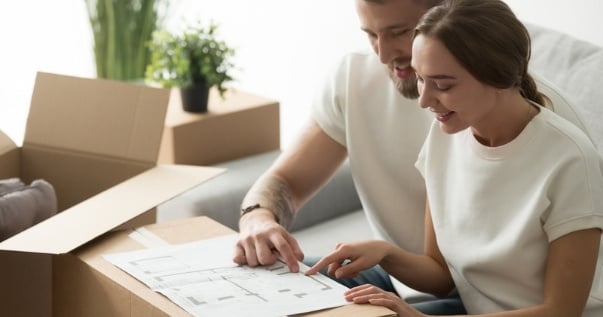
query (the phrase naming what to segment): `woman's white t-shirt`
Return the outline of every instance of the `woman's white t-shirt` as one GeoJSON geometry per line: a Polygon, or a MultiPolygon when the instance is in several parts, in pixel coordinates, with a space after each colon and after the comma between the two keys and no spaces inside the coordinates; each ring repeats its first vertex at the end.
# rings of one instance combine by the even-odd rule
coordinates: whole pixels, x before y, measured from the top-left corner
{"type": "MultiPolygon", "coordinates": [[[[592,228],[603,228],[603,181],[597,151],[584,133],[567,121],[545,108],[541,110],[515,140],[500,147],[488,147],[479,143],[469,129],[450,135],[442,132],[436,120],[431,128],[416,165],[424,177],[430,204],[432,218],[439,248],[447,261],[458,291],[469,314],[491,313],[532,306],[542,303],[545,269],[550,242],[571,232],[592,228]]],[[[603,255],[599,254],[598,268],[584,317],[603,317],[603,255]]]]}

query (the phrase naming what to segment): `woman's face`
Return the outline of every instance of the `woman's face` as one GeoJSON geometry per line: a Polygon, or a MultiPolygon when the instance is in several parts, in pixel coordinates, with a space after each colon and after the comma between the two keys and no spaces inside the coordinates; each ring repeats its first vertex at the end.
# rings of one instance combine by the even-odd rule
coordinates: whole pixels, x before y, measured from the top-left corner
{"type": "Polygon", "coordinates": [[[439,40],[419,34],[413,41],[411,66],[415,70],[418,82],[419,104],[422,108],[426,108],[434,113],[435,118],[439,121],[440,127],[444,132],[451,134],[461,131],[470,126],[475,127],[482,125],[487,125],[490,120],[496,120],[495,116],[489,115],[495,106],[497,89],[480,82],[465,69],[439,40]]]}

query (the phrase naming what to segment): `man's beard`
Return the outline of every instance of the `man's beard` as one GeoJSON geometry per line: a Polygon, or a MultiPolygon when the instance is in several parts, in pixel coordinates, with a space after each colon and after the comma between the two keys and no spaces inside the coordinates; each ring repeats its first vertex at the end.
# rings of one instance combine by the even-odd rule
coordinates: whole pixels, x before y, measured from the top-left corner
{"type": "Polygon", "coordinates": [[[405,97],[411,99],[417,99],[419,96],[417,85],[417,81],[415,76],[411,76],[405,79],[402,79],[396,76],[392,69],[388,67],[389,69],[389,74],[397,90],[405,97]]]}

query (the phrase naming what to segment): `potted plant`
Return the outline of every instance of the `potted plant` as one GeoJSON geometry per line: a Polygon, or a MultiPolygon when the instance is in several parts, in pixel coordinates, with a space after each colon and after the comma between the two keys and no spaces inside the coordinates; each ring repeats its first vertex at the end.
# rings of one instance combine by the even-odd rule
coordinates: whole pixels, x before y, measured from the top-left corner
{"type": "Polygon", "coordinates": [[[231,59],[234,55],[234,50],[221,40],[217,39],[216,34],[218,26],[212,22],[206,26],[199,23],[188,27],[180,34],[171,33],[165,30],[155,31],[149,44],[151,52],[151,60],[146,69],[146,81],[157,83],[163,87],[177,87],[180,91],[184,110],[190,112],[206,112],[210,87],[216,87],[222,98],[227,89],[224,84],[232,80],[231,72],[234,66],[231,59]]]}
{"type": "Polygon", "coordinates": [[[93,33],[94,45],[94,53],[97,77],[102,78],[130,81],[139,81],[144,80],[146,67],[150,61],[150,51],[146,44],[151,39],[152,33],[160,27],[168,11],[169,0],[85,0],[90,24],[93,33]]]}

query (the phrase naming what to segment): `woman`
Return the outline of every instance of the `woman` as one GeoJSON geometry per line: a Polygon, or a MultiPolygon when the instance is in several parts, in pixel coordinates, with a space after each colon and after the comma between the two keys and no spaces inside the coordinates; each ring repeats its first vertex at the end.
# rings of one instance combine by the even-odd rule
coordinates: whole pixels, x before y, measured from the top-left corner
{"type": "MultiPolygon", "coordinates": [[[[401,281],[418,290],[444,296],[457,289],[469,314],[487,316],[603,317],[603,257],[599,251],[603,221],[603,179],[596,150],[583,132],[545,107],[546,97],[537,91],[534,81],[527,71],[530,54],[529,33],[505,3],[498,0],[451,0],[428,11],[417,26],[413,43],[412,65],[417,75],[421,106],[434,113],[434,122],[416,164],[426,181],[427,193],[425,252],[421,255],[413,254],[382,241],[370,241],[338,245],[336,250],[322,259],[306,273],[312,274],[329,264],[328,272],[339,278],[350,277],[377,263],[401,281]]],[[[402,316],[425,316],[396,296],[368,284],[348,290],[346,297],[349,301],[386,306],[402,316]]]]}

